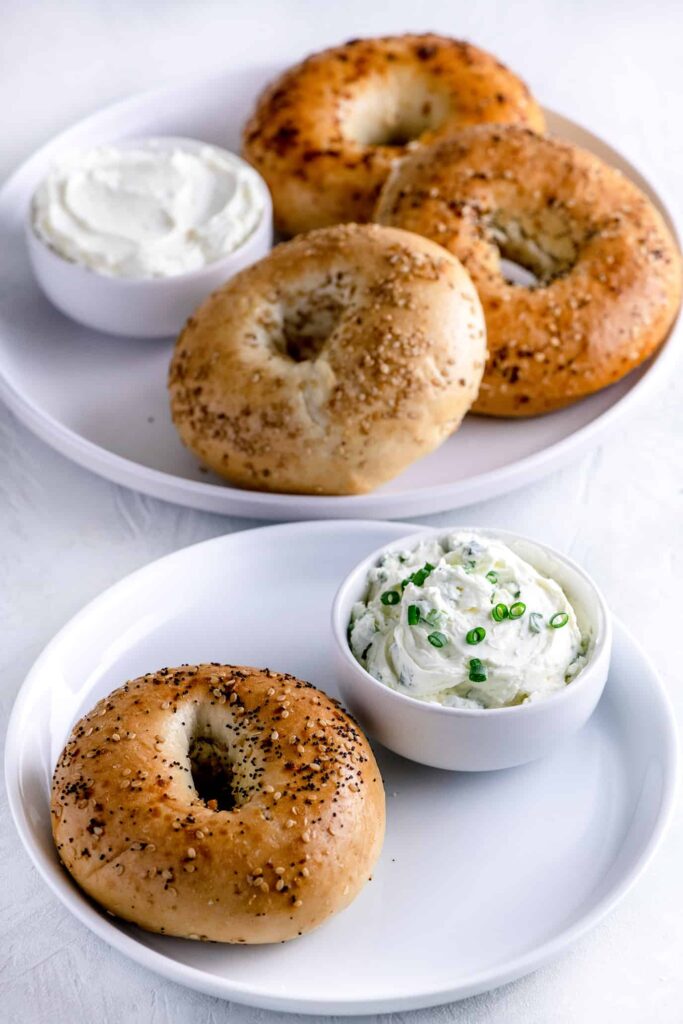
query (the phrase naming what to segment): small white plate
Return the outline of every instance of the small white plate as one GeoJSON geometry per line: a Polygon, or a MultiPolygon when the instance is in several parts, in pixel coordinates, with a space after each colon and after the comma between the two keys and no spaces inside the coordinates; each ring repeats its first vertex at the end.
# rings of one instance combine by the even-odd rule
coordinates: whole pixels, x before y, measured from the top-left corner
{"type": "Polygon", "coordinates": [[[270,1009],[325,1014],[374,1013],[435,1005],[478,993],[528,973],[557,955],[616,904],[650,860],[670,816],[676,772],[676,744],[672,713],[654,669],[623,627],[615,625],[613,665],[604,695],[588,725],[553,755],[531,765],[502,772],[463,775],[425,768],[377,749],[387,791],[388,828],[384,850],[373,879],[350,908],[313,933],[289,944],[264,947],[230,947],[163,938],[113,921],[82,896],[59,865],[50,837],[48,799],[51,770],[75,718],[126,678],[166,665],[211,660],[262,665],[299,674],[335,695],[329,608],[338,583],[360,558],[406,531],[404,524],[334,522],[277,526],[218,538],[173,554],[128,577],[91,603],[58,634],[33,667],[16,702],[7,736],[6,775],[11,807],[20,836],[40,873],[67,908],[104,940],[139,963],[172,980],[214,995],[270,1009]]]}
{"type": "MultiPolygon", "coordinates": [[[[31,157],[0,190],[0,274],[3,284],[0,312],[0,395],[17,416],[44,441],[80,464],[116,482],[168,501],[214,512],[269,519],[407,517],[463,506],[516,488],[552,471],[595,444],[602,432],[665,377],[673,354],[672,337],[652,361],[618,384],[566,410],[526,421],[501,421],[471,416],[442,447],[372,494],[352,497],[303,496],[252,492],[231,487],[201,470],[195,458],[181,445],[170,419],[165,387],[172,341],[123,339],[78,326],[55,310],[41,293],[30,272],[22,226],[31,194],[59,153],[136,135],[184,135],[238,150],[239,133],[259,88],[272,76],[272,68],[260,73],[236,71],[217,79],[139,96],[101,111],[64,132],[31,157]]],[[[618,152],[574,122],[546,110],[549,127],[554,132],[594,152],[622,170],[650,196],[674,229],[664,203],[651,184],[618,152]]]]}

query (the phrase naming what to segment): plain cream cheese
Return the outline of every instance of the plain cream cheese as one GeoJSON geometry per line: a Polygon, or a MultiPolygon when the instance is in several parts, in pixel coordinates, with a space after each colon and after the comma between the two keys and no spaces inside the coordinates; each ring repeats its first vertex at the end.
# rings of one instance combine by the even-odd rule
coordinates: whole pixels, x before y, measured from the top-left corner
{"type": "Polygon", "coordinates": [[[169,277],[199,269],[238,249],[255,230],[264,214],[266,203],[263,184],[255,171],[236,155],[215,147],[178,140],[148,139],[130,146],[106,146],[71,155],[54,167],[33,196],[32,225],[39,237],[64,258],[106,275],[127,278],[169,277]]]}
{"type": "Polygon", "coordinates": [[[456,707],[503,707],[545,697],[568,684],[586,663],[587,638],[582,636],[574,610],[558,582],[540,573],[500,541],[460,531],[442,539],[427,539],[411,551],[390,552],[369,573],[367,599],[354,605],[348,634],[355,658],[377,679],[396,690],[416,698],[456,707]]]}

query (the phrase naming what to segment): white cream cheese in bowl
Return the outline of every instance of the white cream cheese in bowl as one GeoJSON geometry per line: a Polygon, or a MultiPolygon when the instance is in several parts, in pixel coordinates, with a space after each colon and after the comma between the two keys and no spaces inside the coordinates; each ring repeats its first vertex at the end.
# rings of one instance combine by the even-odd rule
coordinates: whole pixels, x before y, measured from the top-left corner
{"type": "Polygon", "coordinates": [[[422,763],[455,770],[482,770],[508,767],[538,758],[582,726],[595,708],[606,682],[611,646],[611,626],[604,600],[588,575],[566,557],[538,543],[504,531],[455,528],[449,531],[422,531],[375,552],[354,569],[340,587],[332,610],[342,697],[363,726],[390,749],[422,763]]]}
{"type": "Polygon", "coordinates": [[[69,154],[51,168],[35,192],[29,210],[27,228],[29,251],[36,276],[47,296],[65,313],[86,324],[112,333],[147,336],[174,335],[204,297],[238,271],[266,254],[272,243],[272,209],[268,189],[260,175],[241,158],[219,147],[184,138],[148,138],[127,140],[69,154]]]}

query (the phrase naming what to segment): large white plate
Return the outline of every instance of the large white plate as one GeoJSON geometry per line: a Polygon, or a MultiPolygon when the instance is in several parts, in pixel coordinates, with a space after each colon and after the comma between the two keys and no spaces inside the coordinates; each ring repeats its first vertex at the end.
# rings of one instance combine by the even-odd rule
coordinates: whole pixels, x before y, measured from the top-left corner
{"type": "Polygon", "coordinates": [[[676,754],[673,718],[655,671],[623,627],[616,625],[613,667],[599,709],[581,733],[546,760],[510,771],[469,775],[424,768],[377,749],[387,791],[388,826],[385,847],[373,879],[352,906],[311,935],[284,945],[247,948],[194,943],[151,935],[108,918],[80,894],[59,864],[50,837],[48,799],[51,770],[74,719],[126,678],[166,665],[211,660],[262,665],[299,674],[335,695],[328,611],[338,582],[361,557],[407,529],[398,524],[334,522],[277,526],[218,538],[173,554],[128,577],[86,607],[50,644],[27,677],[12,714],[6,746],[6,774],[11,806],[20,835],[40,873],[67,908],[105,941],[159,974],[214,995],[278,1010],[343,1014],[391,1011],[437,1004],[477,993],[523,975],[551,959],[595,923],[621,898],[648,862],[664,830],[672,807],[676,754]]]}
{"type": "MultiPolygon", "coordinates": [[[[28,266],[23,235],[23,222],[31,193],[59,152],[132,135],[157,134],[187,135],[238,148],[239,130],[258,90],[270,73],[246,74],[235,73],[182,88],[143,95],[104,110],[57,137],[25,163],[0,191],[0,396],[32,431],[65,455],[111,480],[166,500],[205,510],[267,519],[397,517],[425,514],[464,505],[518,487],[552,470],[597,442],[598,437],[664,374],[672,352],[671,338],[653,362],[617,385],[565,411],[529,421],[498,421],[470,416],[459,432],[440,448],[373,494],[354,497],[298,496],[249,492],[225,485],[216,477],[202,472],[193,456],[182,447],[169,417],[165,378],[173,341],[123,340],[82,328],[58,313],[40,293],[28,266]]],[[[590,149],[617,166],[645,190],[671,222],[661,198],[633,166],[608,145],[568,119],[546,111],[550,129],[590,149]]]]}

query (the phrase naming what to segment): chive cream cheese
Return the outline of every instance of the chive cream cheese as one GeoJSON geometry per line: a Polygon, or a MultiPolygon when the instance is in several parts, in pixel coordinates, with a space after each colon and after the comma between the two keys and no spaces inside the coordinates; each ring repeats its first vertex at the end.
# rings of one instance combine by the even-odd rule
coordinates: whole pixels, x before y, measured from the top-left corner
{"type": "Polygon", "coordinates": [[[409,696],[453,707],[500,708],[543,698],[563,688],[584,667],[588,639],[581,634],[575,611],[559,584],[537,570],[500,541],[470,532],[455,532],[444,538],[427,538],[410,551],[391,551],[369,572],[367,597],[354,605],[348,634],[353,655],[376,679],[409,696]]]}

